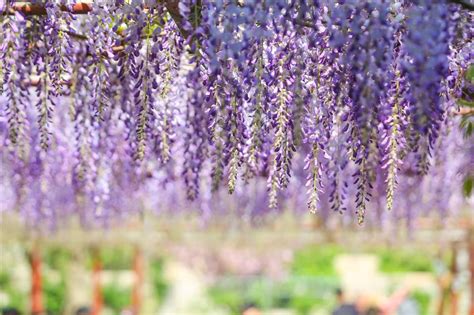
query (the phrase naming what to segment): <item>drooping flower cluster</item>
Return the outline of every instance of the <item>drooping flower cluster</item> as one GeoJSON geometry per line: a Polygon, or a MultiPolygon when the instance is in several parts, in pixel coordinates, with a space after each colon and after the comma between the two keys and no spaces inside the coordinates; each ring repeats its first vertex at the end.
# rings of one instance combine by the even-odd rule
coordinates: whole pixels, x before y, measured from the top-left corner
{"type": "MultiPolygon", "coordinates": [[[[95,218],[107,219],[128,212],[141,211],[140,201],[158,198],[175,200],[170,189],[150,190],[151,182],[162,188],[171,184],[206,210],[223,185],[229,193],[242,196],[245,184],[266,188],[268,196],[264,198],[270,208],[283,207],[290,191],[297,195],[306,182],[307,204],[312,213],[322,209],[343,212],[354,211],[360,224],[373,205],[394,209],[404,176],[429,176],[431,163],[436,174],[447,174],[435,168],[447,156],[437,153],[447,150],[439,139],[449,137],[457,99],[461,94],[465,71],[472,63],[470,13],[446,1],[358,0],[250,0],[112,1],[99,4],[85,4],[48,0],[32,4],[7,1],[0,18],[1,157],[6,169],[2,171],[2,179],[26,217],[34,222],[50,217],[60,218],[76,212],[85,223],[95,218]]],[[[268,206],[253,205],[264,210],[268,206]]]]}

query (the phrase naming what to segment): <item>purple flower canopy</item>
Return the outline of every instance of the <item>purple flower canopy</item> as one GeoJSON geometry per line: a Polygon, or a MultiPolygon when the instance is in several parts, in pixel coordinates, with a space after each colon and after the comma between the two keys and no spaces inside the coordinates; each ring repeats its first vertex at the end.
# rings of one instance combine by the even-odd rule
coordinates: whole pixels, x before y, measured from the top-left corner
{"type": "Polygon", "coordinates": [[[161,213],[185,213],[196,211],[206,218],[230,213],[253,218],[290,208],[300,214],[305,207],[327,219],[331,212],[342,212],[361,223],[366,219],[408,219],[435,210],[444,215],[459,202],[463,172],[474,172],[473,147],[457,129],[456,104],[465,84],[464,74],[473,60],[471,12],[447,1],[270,0],[218,1],[200,0],[159,1],[106,1],[80,12],[72,3],[49,0],[29,11],[8,0],[0,11],[0,75],[0,138],[1,170],[0,211],[18,211],[29,224],[53,226],[71,216],[79,216],[84,223],[114,219],[151,209],[161,213]]]}

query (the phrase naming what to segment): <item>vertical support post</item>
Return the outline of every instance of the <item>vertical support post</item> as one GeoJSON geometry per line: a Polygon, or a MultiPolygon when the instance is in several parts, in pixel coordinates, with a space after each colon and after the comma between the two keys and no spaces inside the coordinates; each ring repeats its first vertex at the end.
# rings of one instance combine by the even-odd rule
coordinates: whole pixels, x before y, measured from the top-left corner
{"type": "Polygon", "coordinates": [[[103,300],[101,284],[101,279],[102,263],[100,257],[99,251],[97,249],[93,249],[92,256],[93,254],[93,270],[92,272],[93,292],[92,315],[101,315],[103,306],[103,300]]]}
{"type": "MultiPolygon", "coordinates": [[[[443,268],[438,276],[437,283],[438,281],[440,295],[438,304],[437,309],[437,315],[444,315],[448,314],[449,310],[449,304],[451,295],[451,291],[453,278],[452,269],[454,264],[453,263],[456,258],[455,256],[456,254],[454,250],[450,253],[452,253],[452,258],[450,263],[448,263],[446,270],[443,268]]],[[[444,267],[443,259],[443,255],[441,251],[439,256],[440,261],[444,267]]],[[[452,248],[454,249],[454,245],[452,248]]]]}
{"type": "Polygon", "coordinates": [[[468,234],[468,244],[469,258],[470,280],[470,291],[471,296],[470,301],[470,309],[469,313],[470,315],[474,315],[474,226],[471,226],[470,230],[468,234]]]}
{"type": "Polygon", "coordinates": [[[34,246],[30,254],[31,275],[32,279],[31,292],[31,314],[39,314],[43,312],[42,280],[41,273],[41,254],[36,244],[34,246]]]}
{"type": "Polygon", "coordinates": [[[142,298],[143,276],[143,266],[144,264],[142,251],[138,248],[135,249],[133,264],[133,267],[135,278],[134,284],[132,292],[132,311],[134,315],[140,314],[142,303],[142,298]]]}
{"type": "Polygon", "coordinates": [[[450,270],[451,276],[451,282],[449,288],[450,301],[451,311],[451,315],[458,315],[459,294],[456,290],[455,285],[454,287],[454,282],[458,275],[458,261],[457,257],[458,255],[458,251],[457,244],[453,243],[452,246],[452,258],[450,270]]]}

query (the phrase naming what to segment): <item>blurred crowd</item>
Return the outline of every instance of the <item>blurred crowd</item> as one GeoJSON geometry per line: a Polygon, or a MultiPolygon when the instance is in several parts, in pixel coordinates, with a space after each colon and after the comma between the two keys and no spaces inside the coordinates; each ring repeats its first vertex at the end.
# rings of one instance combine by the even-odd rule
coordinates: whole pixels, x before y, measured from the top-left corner
{"type": "Polygon", "coordinates": [[[419,315],[420,313],[419,307],[416,301],[410,297],[409,290],[403,289],[396,292],[392,295],[383,300],[378,299],[368,296],[361,295],[353,302],[347,302],[344,293],[340,288],[336,292],[337,300],[338,304],[332,314],[333,315],[395,315],[393,314],[402,315],[419,315]]]}
{"type": "MultiPolygon", "coordinates": [[[[337,305],[331,315],[416,315],[420,315],[419,308],[415,300],[411,299],[408,290],[401,290],[386,299],[385,301],[381,302],[368,296],[361,296],[353,302],[347,301],[344,293],[341,289],[337,289],[335,293],[337,298],[337,305]]],[[[262,315],[261,311],[254,303],[248,303],[242,307],[241,315],[262,315]]],[[[74,313],[74,315],[92,315],[92,310],[88,307],[79,307],[74,313]]],[[[1,315],[22,315],[16,308],[3,308],[1,315]]],[[[120,315],[133,315],[133,312],[125,310],[120,315]]],[[[48,312],[43,312],[35,315],[49,315],[48,312]]]]}

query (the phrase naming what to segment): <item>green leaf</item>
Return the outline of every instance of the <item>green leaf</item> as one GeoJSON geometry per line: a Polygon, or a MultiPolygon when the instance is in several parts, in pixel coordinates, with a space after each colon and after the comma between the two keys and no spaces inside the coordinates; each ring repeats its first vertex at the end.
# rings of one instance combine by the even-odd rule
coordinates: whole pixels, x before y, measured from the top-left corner
{"type": "Polygon", "coordinates": [[[474,130],[474,121],[472,120],[468,117],[463,117],[461,120],[460,125],[461,129],[463,129],[465,138],[469,138],[473,134],[474,130]]]}
{"type": "Polygon", "coordinates": [[[471,65],[467,70],[465,76],[465,78],[469,81],[474,84],[474,65],[471,65]]]}
{"type": "Polygon", "coordinates": [[[473,101],[469,101],[464,99],[459,99],[458,102],[459,106],[463,107],[467,107],[474,108],[474,103],[473,101]]]}
{"type": "Polygon", "coordinates": [[[463,188],[463,192],[466,197],[470,197],[472,193],[474,186],[474,177],[472,176],[467,176],[467,177],[464,181],[463,188]]]}

